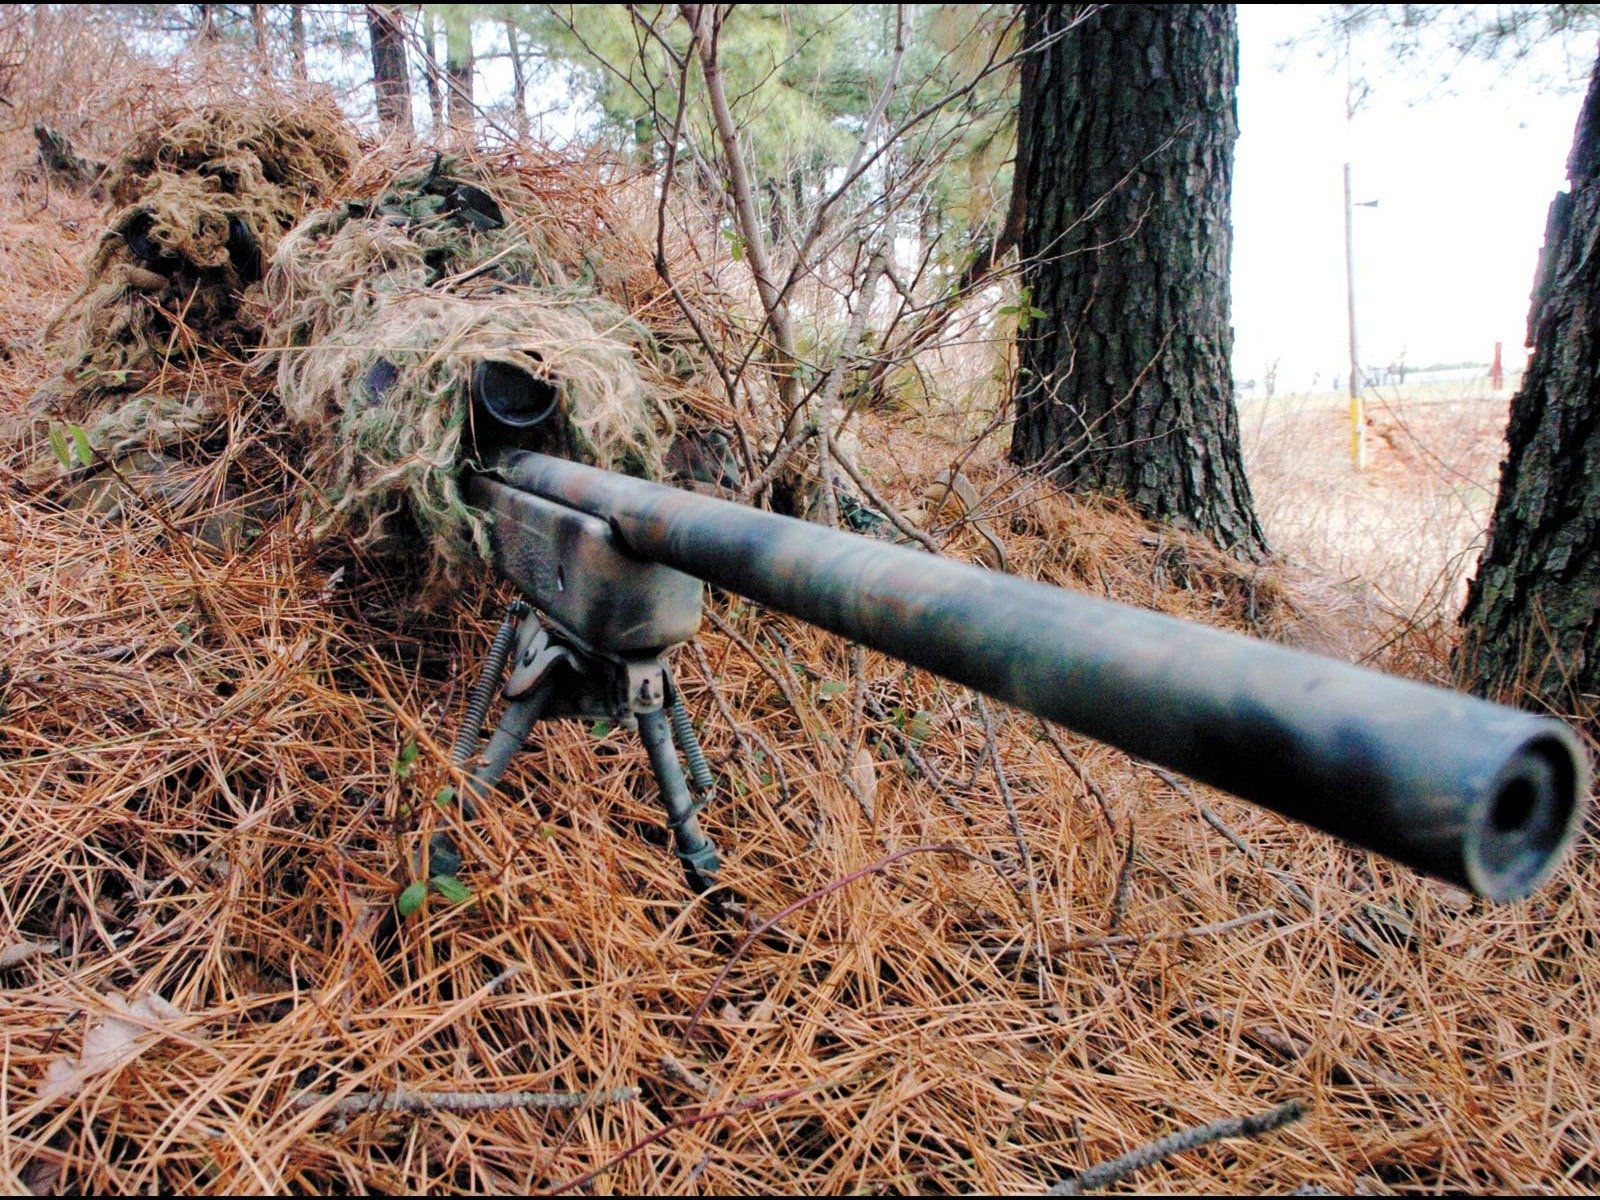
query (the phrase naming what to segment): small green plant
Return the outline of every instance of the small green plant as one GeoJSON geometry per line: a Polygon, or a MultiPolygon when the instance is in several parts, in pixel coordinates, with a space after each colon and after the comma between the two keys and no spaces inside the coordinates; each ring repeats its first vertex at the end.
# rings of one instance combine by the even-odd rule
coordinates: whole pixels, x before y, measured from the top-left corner
{"type": "Polygon", "coordinates": [[[414,738],[408,738],[402,747],[393,766],[394,775],[402,780],[409,777],[413,769],[419,753],[417,745],[414,738]]]}
{"type": "Polygon", "coordinates": [[[47,427],[47,437],[52,451],[64,470],[71,470],[76,466],[86,467],[93,464],[94,453],[85,430],[79,425],[69,423],[62,425],[51,421],[47,427]]]}
{"type": "Polygon", "coordinates": [[[999,316],[1014,316],[1016,320],[1016,329],[1019,334],[1025,332],[1032,321],[1045,319],[1049,314],[1033,306],[1029,288],[1022,288],[1016,303],[1001,306],[996,310],[999,316]]]}

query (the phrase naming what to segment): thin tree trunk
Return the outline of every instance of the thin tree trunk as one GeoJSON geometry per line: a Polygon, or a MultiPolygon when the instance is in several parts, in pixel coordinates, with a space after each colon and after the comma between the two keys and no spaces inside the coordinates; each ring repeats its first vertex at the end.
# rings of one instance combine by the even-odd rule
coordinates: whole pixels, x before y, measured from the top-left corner
{"type": "Polygon", "coordinates": [[[1533,352],[1521,386],[1511,403],[1506,449],[1491,530],[1461,617],[1464,637],[1457,663],[1470,686],[1478,693],[1549,708],[1584,721],[1591,735],[1600,737],[1600,484],[1600,277],[1600,259],[1592,249],[1600,230],[1600,65],[1597,61],[1568,162],[1570,193],[1559,193],[1551,207],[1529,316],[1528,343],[1533,352]]]}
{"type": "Polygon", "coordinates": [[[368,5],[366,11],[373,64],[377,114],[383,131],[388,135],[398,134],[409,141],[414,135],[409,77],[399,8],[392,6],[368,5]]]}
{"type": "Polygon", "coordinates": [[[513,98],[515,125],[519,138],[526,140],[529,132],[529,120],[527,110],[527,95],[525,65],[514,21],[507,17],[504,22],[512,70],[513,98]]]}
{"type": "Polygon", "coordinates": [[[446,73],[449,84],[447,102],[451,139],[458,148],[469,148],[473,145],[475,108],[473,96],[474,69],[475,65],[470,18],[463,16],[446,23],[447,58],[446,73]]]}
{"type": "Polygon", "coordinates": [[[308,79],[307,66],[306,41],[303,6],[298,4],[289,4],[290,16],[291,50],[293,76],[302,83],[308,79]]]}
{"type": "Polygon", "coordinates": [[[199,38],[204,41],[211,42],[217,41],[219,37],[214,18],[213,6],[209,4],[200,4],[195,6],[197,10],[197,29],[199,38]]]}
{"type": "Polygon", "coordinates": [[[1237,26],[1232,5],[1109,5],[1068,33],[1077,6],[1038,5],[1027,8],[1024,46],[1038,48],[1018,141],[1024,195],[1021,245],[1025,308],[1019,323],[1019,371],[1011,458],[1073,489],[1118,494],[1147,516],[1200,532],[1246,559],[1260,558],[1266,548],[1243,469],[1232,388],[1229,289],[1231,168],[1236,124],[1237,26]]]}
{"type": "Polygon", "coordinates": [[[444,128],[444,94],[442,75],[437,56],[437,47],[439,28],[436,15],[431,7],[424,7],[424,39],[423,52],[426,88],[429,102],[432,135],[435,141],[442,140],[444,128]]]}
{"type": "Polygon", "coordinates": [[[265,74],[271,75],[270,61],[267,50],[267,30],[264,4],[252,3],[249,7],[250,20],[253,33],[253,49],[259,69],[265,74]]]}

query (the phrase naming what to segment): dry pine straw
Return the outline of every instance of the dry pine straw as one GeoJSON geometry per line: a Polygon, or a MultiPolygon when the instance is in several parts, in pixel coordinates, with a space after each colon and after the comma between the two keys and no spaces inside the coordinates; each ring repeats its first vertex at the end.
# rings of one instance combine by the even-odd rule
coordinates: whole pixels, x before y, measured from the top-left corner
{"type": "MultiPolygon", "coordinates": [[[[546,727],[468,839],[470,905],[431,901],[395,931],[384,924],[414,848],[426,838],[464,683],[504,599],[475,577],[443,616],[406,614],[358,564],[336,585],[279,520],[230,558],[190,538],[220,471],[259,472],[258,451],[241,441],[171,509],[131,500],[111,526],[20,496],[0,467],[0,657],[11,672],[0,717],[0,1186],[75,1191],[541,1190],[605,1169],[589,1186],[615,1192],[1031,1191],[1176,1129],[1303,1098],[1309,1119],[1262,1139],[1223,1142],[1147,1169],[1125,1186],[1154,1191],[1594,1189],[1600,1177],[1590,1040],[1597,1023],[1592,852],[1530,902],[1489,909],[1210,793],[1195,793],[1250,851],[1249,857],[1197,814],[1197,800],[1105,747],[1064,738],[1115,823],[1031,720],[1008,712],[998,734],[1006,781],[1030,848],[1049,961],[1030,948],[1035,924],[979,715],[966,694],[867,655],[873,718],[856,716],[847,647],[792,621],[713,603],[733,637],[710,629],[677,669],[723,785],[706,818],[753,920],[821,892],[736,957],[746,926],[689,899],[669,853],[636,740],[574,724],[546,727]],[[593,1091],[638,1086],[639,1100],[586,1108],[338,1114],[355,1093],[593,1091]],[[888,728],[896,713],[942,785],[903,769],[888,728]],[[939,844],[976,854],[915,853],[828,890],[894,852],[939,844]]],[[[1242,576],[1199,547],[1156,536],[1113,510],[1054,499],[1031,503],[1004,540],[1018,570],[1237,626],[1254,624],[1281,637],[1330,639],[1324,593],[1242,576]]],[[[8,322],[76,284],[59,266],[65,200],[7,210],[8,322]]],[[[940,465],[881,427],[865,438],[889,487],[905,501],[940,465]]],[[[25,345],[0,367],[5,411],[19,409],[38,364],[25,345]]],[[[968,464],[980,489],[1004,482],[996,463],[968,464]]]]}

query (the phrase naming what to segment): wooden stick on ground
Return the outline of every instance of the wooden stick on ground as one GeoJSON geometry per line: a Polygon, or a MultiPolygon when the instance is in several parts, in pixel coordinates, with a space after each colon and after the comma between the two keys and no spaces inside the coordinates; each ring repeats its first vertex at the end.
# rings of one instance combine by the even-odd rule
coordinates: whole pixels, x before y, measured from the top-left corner
{"type": "Polygon", "coordinates": [[[1075,1195],[1112,1185],[1128,1175],[1174,1154],[1197,1148],[1222,1139],[1263,1135],[1298,1120],[1305,1115],[1307,1108],[1300,1100],[1290,1100],[1265,1113],[1241,1117],[1225,1118],[1165,1136],[1109,1161],[1089,1168],[1050,1187],[1045,1195],[1075,1195]]]}
{"type": "MultiPolygon", "coordinates": [[[[347,1116],[376,1112],[432,1112],[443,1111],[459,1113],[494,1111],[519,1108],[570,1109],[631,1101],[640,1096],[640,1088],[631,1086],[592,1092],[539,1092],[517,1091],[501,1093],[430,1092],[358,1092],[334,1101],[329,1109],[332,1114],[347,1116]]],[[[311,1108],[331,1099],[327,1094],[304,1093],[295,1101],[300,1108],[311,1108]]]]}

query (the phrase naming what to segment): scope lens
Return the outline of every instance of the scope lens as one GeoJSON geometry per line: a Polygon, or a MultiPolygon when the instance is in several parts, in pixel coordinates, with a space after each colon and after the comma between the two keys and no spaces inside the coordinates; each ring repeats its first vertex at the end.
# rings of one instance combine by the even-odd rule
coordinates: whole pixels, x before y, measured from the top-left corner
{"type": "Polygon", "coordinates": [[[540,425],[553,414],[557,406],[559,395],[555,385],[511,364],[491,360],[478,363],[474,370],[471,383],[473,400],[487,417],[502,426],[518,430],[526,430],[540,425]]]}

